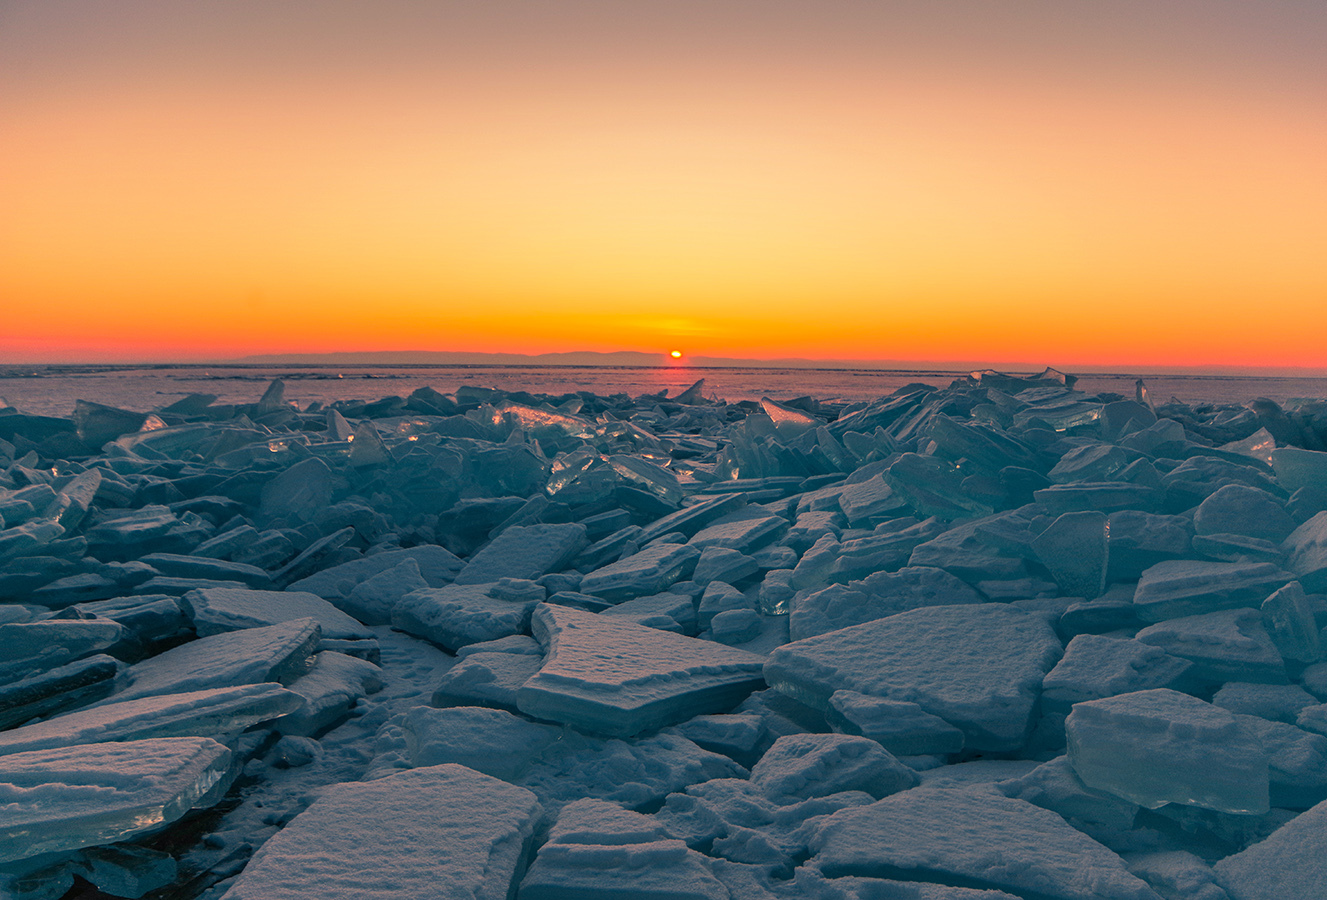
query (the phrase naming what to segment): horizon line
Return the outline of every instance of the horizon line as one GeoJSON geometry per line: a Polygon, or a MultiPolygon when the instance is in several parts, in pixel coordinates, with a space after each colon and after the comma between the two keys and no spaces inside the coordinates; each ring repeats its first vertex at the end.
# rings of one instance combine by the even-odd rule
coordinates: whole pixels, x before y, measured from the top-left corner
{"type": "Polygon", "coordinates": [[[583,350],[536,353],[436,350],[371,350],[248,354],[234,357],[59,361],[25,361],[0,363],[0,368],[79,366],[130,367],[137,366],[262,366],[301,365],[322,366],[349,365],[411,366],[504,366],[530,364],[572,368],[610,367],[655,368],[789,368],[960,373],[984,370],[1034,372],[1049,368],[1069,374],[1112,374],[1153,371],[1158,374],[1200,373],[1223,374],[1248,373],[1282,373],[1281,377],[1327,377],[1327,366],[1261,365],[1226,363],[1190,364],[1095,362],[1054,365],[1018,360],[857,359],[800,357],[748,357],[685,355],[679,359],[670,358],[667,351],[652,352],[633,350],[601,351],[583,350]],[[466,361],[445,361],[443,357],[462,358],[466,361]],[[612,357],[633,359],[609,362],[612,357]],[[412,360],[407,357],[433,357],[412,360]]]}

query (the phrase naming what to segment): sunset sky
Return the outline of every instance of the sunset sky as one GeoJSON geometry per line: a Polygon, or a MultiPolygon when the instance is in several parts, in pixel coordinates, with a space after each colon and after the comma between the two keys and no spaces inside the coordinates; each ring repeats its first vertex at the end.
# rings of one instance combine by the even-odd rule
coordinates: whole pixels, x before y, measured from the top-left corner
{"type": "Polygon", "coordinates": [[[1327,2],[1208,0],[973,2],[548,0],[457,2],[0,0],[0,362],[215,359],[253,353],[415,349],[514,352],[634,350],[770,358],[1010,361],[1066,365],[1327,366],[1327,2]]]}

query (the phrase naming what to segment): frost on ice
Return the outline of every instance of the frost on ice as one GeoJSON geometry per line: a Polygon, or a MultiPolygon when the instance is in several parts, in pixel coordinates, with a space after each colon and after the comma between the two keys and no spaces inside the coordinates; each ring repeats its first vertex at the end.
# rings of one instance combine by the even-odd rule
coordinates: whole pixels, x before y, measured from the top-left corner
{"type": "Polygon", "coordinates": [[[701,384],[676,396],[539,395],[474,387],[299,408],[277,381],[254,403],[224,406],[201,394],[149,413],[81,402],[69,420],[0,408],[0,896],[44,900],[87,894],[191,900],[429,896],[526,900],[1098,900],[1252,900],[1325,897],[1322,836],[1327,805],[1327,401],[1199,407],[1075,391],[1073,377],[1050,371],[1028,378],[981,371],[942,389],[917,383],[868,403],[802,398],[730,403],[705,398],[701,384]]]}

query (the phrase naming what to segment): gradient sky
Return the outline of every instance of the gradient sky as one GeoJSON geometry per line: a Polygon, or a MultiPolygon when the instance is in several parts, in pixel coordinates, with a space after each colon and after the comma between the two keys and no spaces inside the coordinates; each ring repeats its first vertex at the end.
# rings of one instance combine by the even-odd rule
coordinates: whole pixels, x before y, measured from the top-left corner
{"type": "Polygon", "coordinates": [[[1215,0],[837,2],[596,0],[445,2],[0,0],[0,361],[203,359],[251,353],[402,349],[528,352],[625,349],[730,356],[924,360],[973,359],[1063,365],[1327,366],[1327,3],[1215,0]]]}

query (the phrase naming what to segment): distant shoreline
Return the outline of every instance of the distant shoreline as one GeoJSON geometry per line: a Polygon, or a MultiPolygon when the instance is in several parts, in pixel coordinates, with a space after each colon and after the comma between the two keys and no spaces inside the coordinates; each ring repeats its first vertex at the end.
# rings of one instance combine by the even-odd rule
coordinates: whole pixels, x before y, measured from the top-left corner
{"type": "MultiPolygon", "coordinates": [[[[519,368],[558,369],[717,371],[740,369],[853,373],[863,375],[916,375],[920,377],[960,377],[977,370],[993,370],[1016,375],[1035,374],[1046,367],[1029,365],[936,364],[888,365],[884,363],[830,360],[767,360],[697,357],[693,361],[663,362],[649,356],[649,361],[574,361],[565,359],[566,354],[487,361],[378,361],[353,355],[355,359],[333,359],[320,355],[262,358],[254,357],[204,362],[118,362],[0,363],[0,379],[43,377],[47,375],[145,370],[199,370],[222,369],[261,370],[291,367],[320,370],[355,368],[386,370],[436,369],[491,370],[519,368]]],[[[1082,368],[1053,367],[1078,377],[1162,377],[1185,380],[1227,380],[1257,378],[1289,378],[1320,379],[1327,376],[1327,368],[1319,369],[1265,367],[1197,366],[1102,367],[1082,368]]]]}

